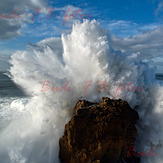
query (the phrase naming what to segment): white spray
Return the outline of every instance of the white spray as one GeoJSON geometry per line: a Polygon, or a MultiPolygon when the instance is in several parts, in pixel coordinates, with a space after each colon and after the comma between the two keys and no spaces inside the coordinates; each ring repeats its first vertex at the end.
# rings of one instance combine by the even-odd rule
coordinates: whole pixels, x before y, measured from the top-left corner
{"type": "Polygon", "coordinates": [[[82,23],[73,24],[72,33],[64,35],[60,38],[51,38],[43,40],[35,45],[35,50],[31,51],[19,51],[12,55],[11,60],[12,67],[10,69],[12,80],[22,88],[30,97],[23,100],[14,101],[11,106],[14,110],[10,123],[0,131],[0,162],[4,163],[8,162],[15,163],[59,163],[58,155],[59,149],[58,142],[64,131],[64,126],[70,119],[72,115],[74,106],[78,100],[83,99],[99,102],[103,96],[120,98],[128,101],[131,107],[136,109],[139,113],[140,119],[137,125],[138,133],[136,144],[137,151],[149,151],[155,145],[158,157],[143,157],[141,162],[148,163],[162,163],[163,151],[162,143],[163,137],[163,112],[161,103],[163,100],[163,88],[154,80],[155,69],[149,68],[148,64],[137,60],[138,55],[129,55],[113,49],[110,44],[111,37],[107,31],[101,28],[99,23],[94,20],[90,22],[87,20],[82,23]],[[68,80],[69,82],[67,87],[71,87],[71,91],[53,92],[49,90],[41,92],[44,81],[49,81],[49,87],[60,88],[65,85],[68,80]],[[119,90],[117,96],[115,96],[118,85],[121,83],[121,87],[132,82],[133,84],[131,88],[134,86],[137,88],[142,87],[141,91],[131,91],[126,90],[123,92],[119,90]],[[99,81],[106,81],[107,88],[105,91],[99,92],[99,81]],[[84,96],[84,87],[91,82],[92,86],[89,86],[84,96]]]}

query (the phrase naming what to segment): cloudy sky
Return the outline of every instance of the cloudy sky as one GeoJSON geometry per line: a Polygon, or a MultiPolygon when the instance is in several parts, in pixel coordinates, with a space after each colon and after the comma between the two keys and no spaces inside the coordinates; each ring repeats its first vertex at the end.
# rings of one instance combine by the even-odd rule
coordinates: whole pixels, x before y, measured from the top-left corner
{"type": "Polygon", "coordinates": [[[113,0],[98,0],[94,1],[88,0],[64,0],[60,1],[48,0],[0,0],[0,71],[5,71],[9,66],[8,61],[13,53],[19,50],[24,50],[30,48],[28,47],[46,38],[55,37],[60,37],[62,32],[69,32],[74,21],[82,21],[82,18],[87,18],[91,20],[96,19],[101,23],[102,27],[108,29],[112,35],[112,46],[116,49],[120,49],[124,51],[127,49],[135,53],[139,53],[142,58],[142,60],[146,58],[155,61],[151,64],[157,65],[158,70],[156,71],[163,74],[163,1],[161,0],[113,0]],[[66,14],[75,14],[75,17],[70,17],[66,19],[66,14]]]}

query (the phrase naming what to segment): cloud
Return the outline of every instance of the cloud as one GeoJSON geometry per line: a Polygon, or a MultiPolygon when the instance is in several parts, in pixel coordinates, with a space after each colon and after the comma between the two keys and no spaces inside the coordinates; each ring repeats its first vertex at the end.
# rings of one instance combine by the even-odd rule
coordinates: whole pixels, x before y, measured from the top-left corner
{"type": "Polygon", "coordinates": [[[137,27],[138,25],[135,23],[129,21],[117,20],[112,20],[110,21],[109,21],[107,25],[107,29],[108,29],[113,33],[114,33],[119,36],[122,37],[127,37],[131,35],[131,32],[133,36],[134,35],[138,34],[137,27]]]}
{"type": "Polygon", "coordinates": [[[160,2],[158,5],[157,9],[155,11],[155,15],[158,16],[163,10],[163,2],[160,2]]]}
{"type": "Polygon", "coordinates": [[[22,17],[19,19],[17,18],[13,19],[9,19],[1,18],[0,21],[1,26],[0,27],[0,39],[2,40],[11,39],[15,37],[16,36],[21,34],[21,30],[23,27],[23,23],[30,22],[31,22],[31,18],[32,14],[30,14],[30,11],[38,7],[43,8],[47,7],[49,5],[43,0],[30,0],[26,1],[18,0],[4,0],[6,1],[0,0],[1,5],[0,6],[0,14],[10,16],[8,15],[12,14],[17,8],[16,15],[18,14],[22,17]]]}
{"type": "Polygon", "coordinates": [[[112,40],[111,41],[112,47],[118,50],[127,51],[134,53],[138,55],[140,59],[150,59],[156,57],[163,57],[163,26],[157,28],[139,35],[130,37],[128,38],[121,38],[114,36],[112,36],[112,40]]]}
{"type": "Polygon", "coordinates": [[[131,21],[117,20],[111,20],[109,21],[101,21],[101,22],[105,28],[106,28],[114,34],[120,37],[124,38],[127,37],[125,38],[135,35],[139,35],[146,32],[154,29],[160,26],[160,24],[155,24],[157,23],[145,25],[141,24],[138,24],[131,21]]]}
{"type": "MultiPolygon", "coordinates": [[[[154,58],[154,62],[150,64],[152,64],[156,65],[159,69],[159,71],[163,70],[163,68],[161,65],[163,62],[163,26],[157,27],[157,25],[152,25],[152,24],[148,26],[147,25],[141,26],[138,28],[143,30],[143,33],[133,36],[126,38],[121,38],[115,35],[111,35],[110,41],[109,42],[112,48],[117,50],[121,50],[122,52],[126,52],[129,56],[134,57],[134,56],[138,56],[140,57],[135,57],[135,61],[138,60],[153,60],[154,58]]],[[[34,44],[30,44],[33,48],[38,50],[43,49],[46,47],[52,48],[53,47],[55,43],[53,38],[49,38],[39,42],[39,43],[34,44]]],[[[128,23],[128,25],[125,25],[125,23],[126,22],[120,22],[116,23],[116,21],[114,24],[110,25],[110,27],[119,26],[119,24],[124,24],[125,27],[126,26],[127,29],[128,27],[130,23],[128,23]]]]}
{"type": "Polygon", "coordinates": [[[78,21],[82,21],[81,17],[84,13],[87,18],[89,15],[89,13],[87,9],[84,9],[70,5],[66,5],[68,6],[61,7],[57,7],[51,8],[51,10],[52,14],[48,17],[52,17],[49,19],[47,19],[47,11],[48,13],[47,9],[45,13],[43,13],[41,9],[41,13],[37,15],[35,19],[33,24],[27,24],[24,26],[23,35],[23,36],[28,37],[30,36],[39,38],[42,37],[49,37],[60,36],[61,34],[66,32],[66,33],[72,28],[72,24],[78,21]],[[65,18],[67,13],[68,13],[68,15],[67,19],[65,18]]]}

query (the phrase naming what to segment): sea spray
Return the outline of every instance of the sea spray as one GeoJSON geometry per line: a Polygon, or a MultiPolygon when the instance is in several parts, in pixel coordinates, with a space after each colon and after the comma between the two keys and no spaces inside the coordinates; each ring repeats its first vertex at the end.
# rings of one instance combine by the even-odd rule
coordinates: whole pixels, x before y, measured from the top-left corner
{"type": "Polygon", "coordinates": [[[114,98],[119,82],[123,85],[133,82],[136,87],[140,86],[144,89],[139,92],[128,91],[124,93],[120,91],[117,97],[127,101],[131,107],[135,109],[139,112],[140,119],[137,125],[138,133],[136,143],[136,147],[138,151],[148,151],[155,145],[158,155],[157,157],[142,158],[142,163],[162,163],[163,157],[162,137],[163,135],[163,114],[161,102],[163,101],[163,89],[154,78],[155,69],[148,66],[148,64],[138,60],[139,55],[133,54],[129,55],[119,50],[114,50],[111,45],[111,36],[107,30],[102,29],[99,23],[94,20],[90,21],[87,20],[82,23],[77,23],[73,25],[71,34],[62,34],[61,38],[51,38],[41,41],[34,46],[33,52],[29,51],[19,51],[11,56],[11,64],[10,73],[12,80],[24,90],[29,97],[27,102],[21,103],[21,108],[17,107],[14,111],[15,116],[11,121],[0,133],[0,158],[2,163],[10,162],[15,163],[19,162],[22,163],[59,163],[58,154],[59,149],[58,142],[64,131],[64,126],[70,119],[73,113],[73,108],[79,99],[85,99],[93,102],[97,102],[104,96],[114,98]],[[50,81],[53,85],[57,84],[60,88],[68,81],[72,82],[73,91],[65,93],[54,93],[50,91],[41,92],[42,85],[41,81],[50,81]],[[107,81],[109,91],[98,92],[98,85],[94,85],[84,94],[82,88],[84,83],[91,80],[95,82],[102,81],[107,81]]]}

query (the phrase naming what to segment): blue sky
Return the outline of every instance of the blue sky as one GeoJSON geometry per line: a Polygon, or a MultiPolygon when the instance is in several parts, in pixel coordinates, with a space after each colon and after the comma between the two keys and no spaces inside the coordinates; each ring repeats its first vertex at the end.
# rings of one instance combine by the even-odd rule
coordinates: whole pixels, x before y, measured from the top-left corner
{"type": "Polygon", "coordinates": [[[136,23],[145,24],[149,24],[155,22],[160,22],[159,17],[160,19],[160,12],[156,14],[160,1],[144,0],[117,0],[111,1],[113,0],[94,1],[88,0],[90,1],[77,1],[73,0],[75,1],[63,1],[63,3],[57,2],[53,4],[60,5],[69,4],[80,7],[86,7],[94,10],[99,14],[96,18],[102,19],[119,20],[132,21],[136,23]]]}
{"type": "MultiPolygon", "coordinates": [[[[91,16],[90,20],[95,19],[101,23],[102,27],[107,29],[114,35],[119,38],[130,38],[134,36],[138,36],[148,32],[162,27],[163,21],[163,1],[157,0],[102,0],[104,1],[96,0],[97,1],[89,0],[64,0],[60,1],[46,0],[31,0],[27,1],[15,0],[5,0],[7,1],[0,0],[0,14],[4,15],[5,14],[9,15],[14,12],[15,8],[18,8],[17,12],[21,15],[21,19],[0,19],[0,65],[1,63],[0,70],[6,69],[7,64],[6,62],[11,54],[19,50],[23,50],[28,48],[28,43],[35,43],[43,39],[51,37],[60,37],[62,32],[69,32],[74,21],[82,21],[82,19],[77,19],[68,20],[64,26],[63,24],[63,20],[69,8],[71,13],[75,11],[83,10],[79,13],[79,17],[83,14],[91,16]],[[46,19],[49,8],[54,8],[56,16],[50,19],[46,19]],[[33,23],[32,20],[36,8],[41,8],[40,13],[36,15],[33,23]]],[[[53,12],[52,14],[48,16],[53,16],[53,12]]],[[[138,37],[137,40],[141,40],[138,37]]]]}

